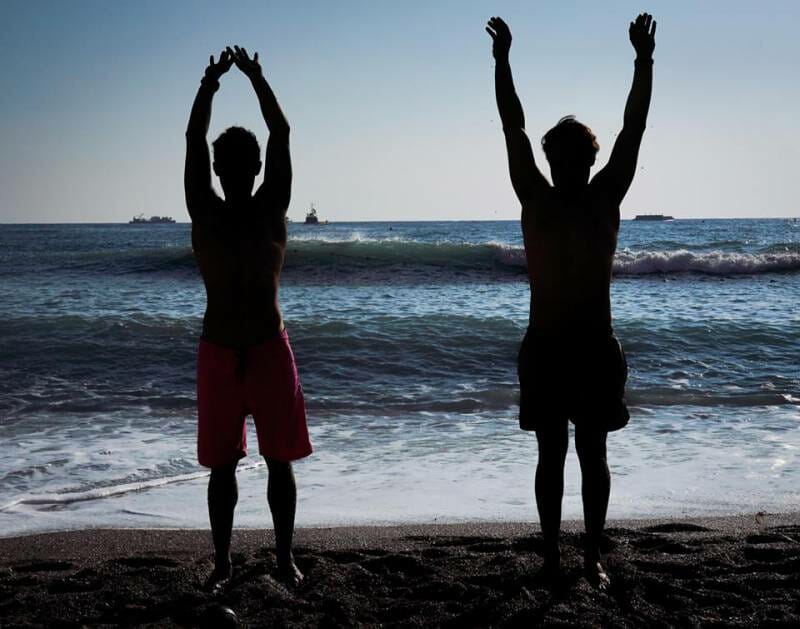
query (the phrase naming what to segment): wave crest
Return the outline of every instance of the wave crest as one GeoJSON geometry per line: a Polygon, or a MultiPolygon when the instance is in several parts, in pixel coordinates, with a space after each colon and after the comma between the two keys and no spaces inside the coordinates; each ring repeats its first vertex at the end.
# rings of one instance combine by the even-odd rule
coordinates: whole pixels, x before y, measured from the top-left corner
{"type": "MultiPolygon", "coordinates": [[[[293,239],[288,242],[284,271],[294,281],[306,279],[333,281],[403,279],[422,281],[456,280],[460,277],[512,281],[525,279],[526,259],[523,247],[497,242],[472,243],[448,241],[428,242],[398,238],[376,239],[355,236],[347,239],[317,238],[293,239]]],[[[703,251],[684,249],[624,249],[616,253],[613,268],[615,274],[629,276],[690,273],[718,275],[736,275],[793,272],[800,271],[800,248],[784,244],[761,251],[749,253],[719,250],[703,251]]],[[[158,274],[181,278],[196,278],[196,265],[191,248],[184,245],[136,251],[94,252],[58,262],[59,270],[92,274],[158,274]]]]}
{"type": "Polygon", "coordinates": [[[614,273],[625,275],[637,275],[683,273],[696,273],[716,275],[732,275],[800,271],[800,253],[791,252],[751,254],[716,251],[701,253],[683,249],[675,251],[640,251],[634,252],[626,249],[615,254],[614,273]]]}

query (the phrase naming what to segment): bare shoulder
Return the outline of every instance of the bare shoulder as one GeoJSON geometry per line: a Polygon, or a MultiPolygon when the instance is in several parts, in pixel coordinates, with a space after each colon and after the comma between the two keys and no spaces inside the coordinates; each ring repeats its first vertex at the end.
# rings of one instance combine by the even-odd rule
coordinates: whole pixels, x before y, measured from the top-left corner
{"type": "Polygon", "coordinates": [[[596,173],[591,179],[589,185],[590,194],[596,197],[607,197],[610,199],[615,188],[615,179],[613,171],[607,164],[596,173]]]}
{"type": "Polygon", "coordinates": [[[212,189],[205,198],[193,204],[189,207],[189,211],[192,224],[192,232],[193,236],[213,233],[218,227],[223,214],[224,202],[212,189]]]}
{"type": "Polygon", "coordinates": [[[528,215],[533,216],[547,214],[555,210],[558,203],[558,199],[554,193],[554,189],[550,183],[540,175],[541,180],[531,174],[531,183],[536,183],[528,189],[528,194],[519,198],[523,215],[528,215]]]}
{"type": "Polygon", "coordinates": [[[592,212],[596,220],[612,225],[614,230],[618,230],[620,218],[620,203],[612,185],[608,185],[607,176],[604,176],[604,169],[595,175],[592,179],[589,186],[589,195],[592,212]]]}
{"type": "Polygon", "coordinates": [[[288,235],[288,229],[286,219],[286,212],[288,208],[282,203],[278,202],[268,194],[263,193],[263,186],[253,197],[249,215],[246,238],[255,241],[259,241],[266,245],[276,245],[280,247],[285,246],[288,235]]]}

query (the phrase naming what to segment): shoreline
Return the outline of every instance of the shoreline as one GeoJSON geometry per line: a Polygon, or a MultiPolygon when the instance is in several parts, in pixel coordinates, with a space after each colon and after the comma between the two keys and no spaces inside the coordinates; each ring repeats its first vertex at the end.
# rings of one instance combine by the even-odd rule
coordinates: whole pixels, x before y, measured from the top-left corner
{"type": "MultiPolygon", "coordinates": [[[[363,524],[295,525],[295,543],[322,544],[328,536],[338,533],[346,540],[353,540],[363,536],[376,540],[386,540],[407,535],[439,536],[473,534],[496,536],[516,536],[540,533],[540,528],[537,519],[528,521],[474,520],[450,522],[370,522],[363,524]]],[[[765,527],[793,525],[800,522],[800,510],[783,512],[750,512],[724,515],[690,516],[685,515],[632,518],[608,518],[605,529],[622,528],[636,530],[668,524],[687,524],[732,533],[751,533],[765,527]]],[[[192,536],[209,532],[211,528],[207,525],[202,527],[127,527],[109,526],[25,532],[0,537],[0,566],[4,565],[3,557],[10,557],[7,552],[15,552],[11,541],[43,541],[50,536],[54,539],[97,535],[113,547],[114,539],[132,535],[138,539],[148,533],[192,536]]],[[[272,529],[265,527],[238,527],[234,520],[234,534],[247,538],[252,535],[264,534],[271,535],[272,529]]],[[[567,533],[579,533],[583,531],[583,521],[579,519],[564,519],[561,524],[561,531],[567,533]]]]}
{"type": "Polygon", "coordinates": [[[271,529],[234,529],[232,553],[235,573],[230,588],[216,598],[204,593],[199,587],[211,568],[212,547],[208,529],[101,529],[25,535],[0,539],[0,614],[4,627],[25,626],[118,624],[168,626],[203,626],[222,603],[234,610],[241,622],[251,626],[387,625],[444,626],[581,625],[625,626],[721,624],[729,626],[769,623],[785,626],[800,623],[800,512],[777,514],[747,514],[720,517],[613,520],[608,522],[604,558],[613,582],[609,592],[598,592],[583,578],[581,567],[581,521],[564,522],[562,539],[563,577],[555,584],[539,580],[541,538],[538,525],[529,522],[434,524],[298,528],[295,535],[295,556],[307,579],[298,589],[288,589],[275,579],[271,529]]]}
{"type": "MultiPolygon", "coordinates": [[[[409,530],[432,536],[460,530],[479,530],[490,531],[494,535],[517,535],[539,533],[540,529],[534,506],[531,507],[534,520],[470,519],[447,521],[412,521],[372,520],[359,523],[333,522],[327,523],[295,524],[295,540],[308,535],[308,540],[314,540],[324,533],[340,532],[345,538],[350,539],[357,533],[366,533],[371,537],[386,539],[409,530]]],[[[625,517],[607,519],[606,528],[624,528],[637,529],[668,523],[686,523],[713,528],[717,527],[725,530],[752,531],[760,527],[788,525],[800,521],[800,510],[771,512],[745,512],[725,514],[625,517]]],[[[109,532],[142,535],[148,532],[186,534],[208,532],[210,528],[207,522],[200,526],[117,526],[105,523],[95,527],[58,528],[16,532],[6,535],[0,532],[0,558],[10,539],[23,541],[50,536],[81,536],[93,534],[104,535],[109,532]]],[[[234,534],[271,533],[271,527],[243,525],[239,526],[234,519],[234,534]]],[[[561,530],[565,532],[582,532],[584,524],[582,519],[569,518],[562,520],[561,530]]],[[[29,517],[37,517],[34,512],[29,517]]]]}

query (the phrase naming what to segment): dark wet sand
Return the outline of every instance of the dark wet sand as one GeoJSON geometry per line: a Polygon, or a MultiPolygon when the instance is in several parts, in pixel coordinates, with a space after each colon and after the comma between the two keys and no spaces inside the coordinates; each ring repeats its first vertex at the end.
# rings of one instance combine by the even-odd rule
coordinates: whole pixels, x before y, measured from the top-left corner
{"type": "Polygon", "coordinates": [[[563,579],[553,587],[536,580],[541,543],[537,528],[530,524],[478,524],[302,529],[296,535],[296,562],[307,575],[306,584],[292,591],[270,576],[274,563],[271,531],[243,530],[235,532],[235,576],[229,591],[213,599],[198,588],[211,567],[209,533],[190,530],[95,530],[0,539],[0,626],[202,626],[215,603],[231,606],[244,626],[435,626],[470,627],[538,625],[640,627],[663,626],[800,626],[800,514],[702,519],[612,522],[608,528],[606,562],[614,583],[608,593],[595,592],[581,575],[580,523],[566,523],[563,548],[565,562],[563,579]]]}

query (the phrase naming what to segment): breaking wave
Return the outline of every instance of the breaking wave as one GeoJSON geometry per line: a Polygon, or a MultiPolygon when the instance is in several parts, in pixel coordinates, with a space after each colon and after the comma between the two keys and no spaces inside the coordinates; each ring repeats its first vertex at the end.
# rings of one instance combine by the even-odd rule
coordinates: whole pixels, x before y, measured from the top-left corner
{"type": "MultiPolygon", "coordinates": [[[[415,281],[431,281],[487,278],[512,281],[525,279],[526,262],[524,248],[497,242],[476,243],[454,242],[423,242],[414,240],[354,238],[341,240],[314,238],[289,240],[283,273],[292,280],[363,281],[406,278],[415,281]]],[[[668,274],[747,275],[800,272],[800,251],[794,242],[756,252],[700,251],[683,248],[668,250],[638,250],[624,249],[617,252],[613,268],[615,274],[629,276],[668,274]]],[[[36,271],[53,270],[105,275],[152,274],[196,279],[196,264],[190,246],[172,246],[144,250],[87,252],[43,260],[36,271]]]]}
{"type": "Polygon", "coordinates": [[[618,274],[635,275],[682,273],[693,273],[717,275],[731,275],[791,272],[800,271],[800,253],[792,252],[768,253],[739,253],[715,251],[702,253],[683,249],[675,251],[636,251],[624,250],[617,253],[614,265],[614,272],[618,274]]]}

